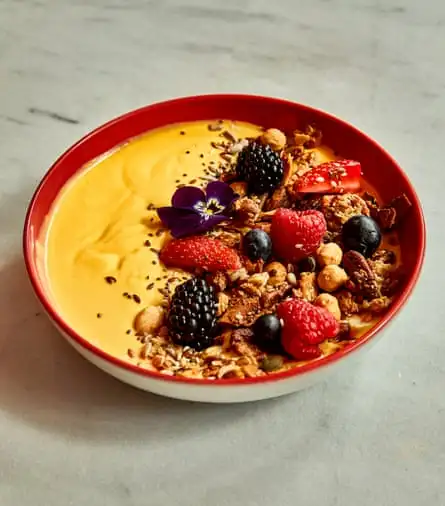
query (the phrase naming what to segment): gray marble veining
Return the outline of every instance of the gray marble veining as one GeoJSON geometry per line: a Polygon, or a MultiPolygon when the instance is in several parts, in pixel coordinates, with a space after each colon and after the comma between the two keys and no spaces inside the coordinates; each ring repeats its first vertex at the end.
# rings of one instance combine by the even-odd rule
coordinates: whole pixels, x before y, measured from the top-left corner
{"type": "Polygon", "coordinates": [[[442,165],[445,124],[445,4],[440,0],[220,0],[0,0],[0,502],[1,506],[54,505],[250,506],[303,504],[307,506],[408,506],[445,504],[445,440],[444,431],[445,334],[442,287],[444,283],[442,226],[445,174],[442,165]],[[393,323],[390,334],[367,354],[355,369],[336,376],[330,382],[286,398],[256,404],[218,407],[174,402],[134,390],[111,379],[82,360],[61,339],[43,315],[27,284],[20,253],[20,237],[25,208],[39,179],[59,154],[86,132],[114,116],[153,101],[202,92],[244,92],[279,96],[321,107],[357,125],[381,142],[400,162],[416,186],[424,206],[428,227],[428,253],[422,278],[404,313],[393,323]]]}

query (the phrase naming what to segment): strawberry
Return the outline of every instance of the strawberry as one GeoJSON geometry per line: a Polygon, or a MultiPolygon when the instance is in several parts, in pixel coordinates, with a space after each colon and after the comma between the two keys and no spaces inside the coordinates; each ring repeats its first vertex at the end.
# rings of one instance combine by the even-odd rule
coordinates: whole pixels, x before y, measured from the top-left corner
{"type": "Polygon", "coordinates": [[[277,315],[283,321],[281,339],[283,347],[293,358],[300,360],[306,360],[319,357],[321,353],[318,345],[327,339],[335,337],[339,331],[339,324],[332,314],[324,308],[315,306],[305,300],[299,299],[290,299],[281,303],[277,309],[277,315]]]}
{"type": "Polygon", "coordinates": [[[236,251],[216,239],[200,236],[194,236],[186,238],[172,240],[160,251],[160,260],[167,266],[181,268],[188,270],[193,270],[197,268],[212,272],[218,271],[235,270],[241,268],[241,261],[236,251]]]}
{"type": "Polygon", "coordinates": [[[294,211],[289,209],[279,208],[275,213],[272,219],[271,230],[271,236],[274,250],[277,256],[290,262],[296,262],[316,251],[322,240],[327,228],[326,222],[322,213],[316,210],[298,211],[294,211]]]}
{"type": "Polygon", "coordinates": [[[294,190],[299,193],[337,193],[352,192],[360,189],[361,166],[359,162],[351,160],[339,160],[337,161],[327,162],[316,166],[301,176],[295,183],[294,190]]]}

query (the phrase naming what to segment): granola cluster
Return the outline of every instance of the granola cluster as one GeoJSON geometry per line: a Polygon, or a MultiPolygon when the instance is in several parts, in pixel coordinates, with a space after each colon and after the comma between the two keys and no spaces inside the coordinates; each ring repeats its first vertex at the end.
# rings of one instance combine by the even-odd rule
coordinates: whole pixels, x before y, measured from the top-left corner
{"type": "MultiPolygon", "coordinates": [[[[200,351],[173,343],[169,336],[167,319],[169,300],[165,301],[164,307],[143,309],[134,322],[138,337],[138,346],[129,350],[129,356],[141,367],[167,375],[213,379],[259,377],[302,364],[283,353],[270,353],[260,348],[255,341],[253,326],[259,317],[275,313],[278,305],[288,298],[301,299],[326,310],[338,321],[340,330],[337,336],[324,342],[320,347],[324,355],[335,352],[360,335],[357,322],[373,322],[391,305],[403,276],[395,230],[408,211],[411,204],[405,195],[397,196],[387,205],[380,205],[376,197],[368,192],[358,191],[339,191],[335,187],[335,177],[331,182],[333,191],[303,193],[297,190],[299,181],[320,163],[317,147],[322,143],[322,133],[312,125],[301,131],[294,131],[289,136],[277,129],[266,130],[256,141],[270,146],[283,160],[284,172],[281,184],[269,194],[257,195],[250,194],[246,183],[238,179],[235,167],[237,156],[252,139],[238,139],[227,131],[221,131],[221,142],[211,144],[213,148],[219,150],[224,163],[224,170],[219,179],[229,183],[238,196],[231,206],[230,220],[220,223],[206,234],[238,252],[242,265],[239,269],[213,272],[196,271],[215,291],[218,303],[217,315],[219,332],[212,346],[200,351]],[[283,261],[273,255],[266,262],[262,259],[254,260],[247,257],[242,246],[243,237],[250,230],[258,228],[270,234],[272,217],[279,208],[320,211],[325,218],[327,229],[322,242],[314,253],[296,262],[283,261]],[[352,216],[371,216],[379,225],[383,234],[382,246],[368,258],[354,250],[346,251],[342,243],[341,228],[352,216]]],[[[212,123],[208,128],[212,131],[222,130],[221,123],[212,123]]]]}

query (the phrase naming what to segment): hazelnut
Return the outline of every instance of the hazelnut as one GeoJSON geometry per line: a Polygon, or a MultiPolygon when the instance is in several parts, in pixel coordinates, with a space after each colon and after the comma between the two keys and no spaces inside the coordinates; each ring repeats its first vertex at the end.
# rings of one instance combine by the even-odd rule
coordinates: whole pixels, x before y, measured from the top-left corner
{"type": "Polygon", "coordinates": [[[316,298],[314,302],[314,305],[325,308],[327,310],[337,319],[335,320],[341,320],[341,313],[339,305],[337,298],[332,295],[327,293],[323,293],[316,298]]]}
{"type": "Polygon", "coordinates": [[[134,328],[138,334],[150,334],[158,330],[161,326],[163,322],[164,318],[165,312],[163,308],[159,306],[151,306],[144,309],[136,315],[134,322],[134,328]]]}
{"type": "Polygon", "coordinates": [[[282,264],[278,262],[272,262],[267,264],[264,270],[269,274],[268,284],[274,286],[284,283],[287,277],[287,272],[286,267],[282,264]]]}
{"type": "Polygon", "coordinates": [[[260,139],[262,143],[268,145],[275,151],[280,151],[285,147],[286,143],[286,138],[285,134],[281,131],[274,128],[272,128],[265,131],[262,135],[260,139]]]}
{"type": "Polygon", "coordinates": [[[348,279],[346,272],[342,268],[337,265],[326,265],[323,269],[319,274],[317,280],[319,287],[324,290],[328,292],[333,292],[339,289],[348,279]]]}
{"type": "Polygon", "coordinates": [[[340,265],[342,258],[343,254],[342,250],[338,244],[331,242],[324,244],[320,245],[316,253],[317,263],[322,267],[329,265],[340,265]]]}

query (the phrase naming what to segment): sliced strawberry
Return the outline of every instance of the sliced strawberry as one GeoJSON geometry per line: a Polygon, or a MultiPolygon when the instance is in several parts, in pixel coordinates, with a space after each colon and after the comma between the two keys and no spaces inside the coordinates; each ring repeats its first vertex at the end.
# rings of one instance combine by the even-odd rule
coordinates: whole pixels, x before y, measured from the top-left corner
{"type": "Polygon", "coordinates": [[[340,193],[358,191],[360,188],[361,166],[359,162],[347,159],[323,163],[313,168],[301,176],[295,183],[294,190],[300,193],[340,193]]]}
{"type": "Polygon", "coordinates": [[[238,253],[233,249],[227,246],[217,239],[199,236],[193,237],[172,240],[161,250],[160,257],[161,261],[167,266],[181,268],[187,270],[193,270],[199,268],[211,272],[220,271],[235,270],[241,268],[241,262],[238,253]]]}

